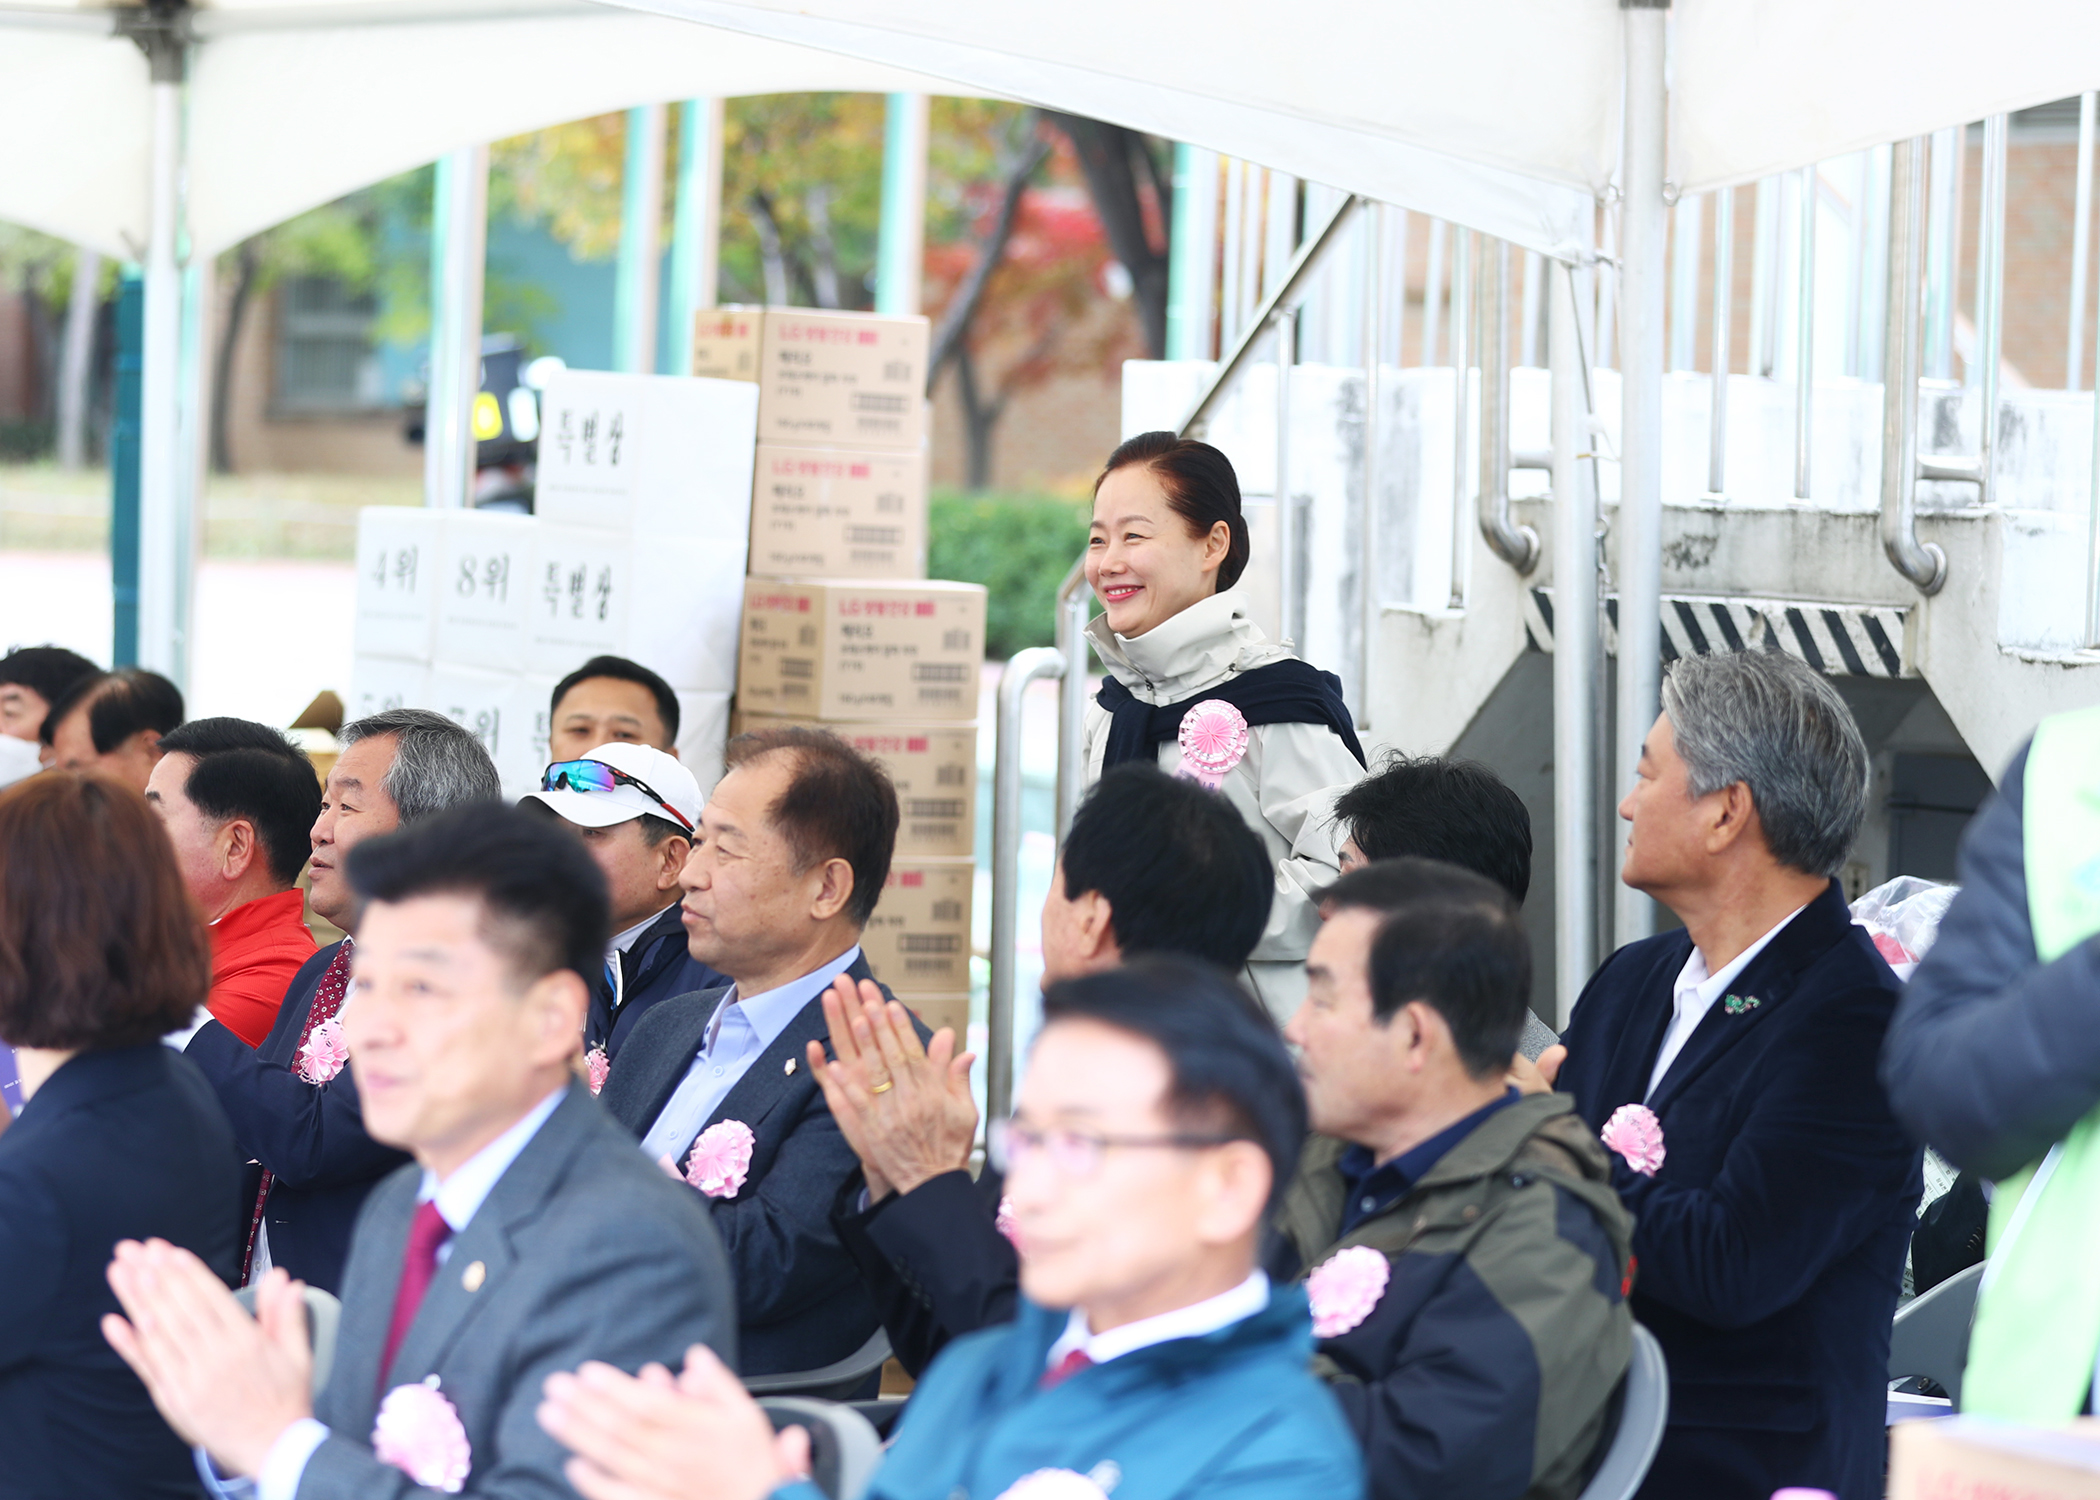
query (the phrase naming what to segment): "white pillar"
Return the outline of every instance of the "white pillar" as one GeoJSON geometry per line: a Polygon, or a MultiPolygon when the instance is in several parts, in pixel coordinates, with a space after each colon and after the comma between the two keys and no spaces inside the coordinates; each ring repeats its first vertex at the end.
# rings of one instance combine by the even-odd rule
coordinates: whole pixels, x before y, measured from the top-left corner
{"type": "Polygon", "coordinates": [[[894,93],[887,98],[881,216],[878,249],[876,311],[886,314],[915,314],[921,311],[929,103],[925,94],[894,93]]]}
{"type": "Polygon", "coordinates": [[[463,508],[471,504],[476,447],[471,416],[480,378],[489,153],[486,145],[455,151],[438,159],[432,218],[432,301],[430,367],[425,444],[425,505],[439,508],[463,508]]]}
{"type": "Polygon", "coordinates": [[[1673,209],[1670,300],[1669,367],[1672,371],[1693,371],[1696,367],[1696,341],[1698,329],[1698,294],[1703,234],[1703,196],[1695,195],[1682,198],[1673,209]]]}
{"type": "Polygon", "coordinates": [[[1588,272],[1575,272],[1559,261],[1544,261],[1549,319],[1548,352],[1551,368],[1554,649],[1553,671],[1556,987],[1554,1029],[1565,1030],[1576,999],[1595,966],[1597,853],[1595,740],[1598,720],[1596,554],[1597,497],[1591,482],[1591,463],[1578,457],[1589,445],[1589,414],[1579,342],[1577,297],[1587,295],[1588,272]]]}
{"type": "Polygon", "coordinates": [[[662,202],[665,149],[666,110],[662,103],[633,107],[626,112],[626,145],[623,177],[622,218],[615,291],[614,367],[622,372],[652,374],[656,371],[662,202]]]}
{"type": "Polygon", "coordinates": [[[715,305],[718,285],[721,210],[723,105],[720,98],[696,98],[681,105],[680,142],[669,287],[671,348],[668,364],[671,374],[685,374],[691,371],[695,313],[715,305]]]}
{"type": "MultiPolygon", "coordinates": [[[[1642,744],[1659,710],[1660,624],[1661,401],[1664,352],[1665,267],[1668,214],[1665,202],[1667,8],[1633,0],[1622,0],[1626,48],[1626,110],[1622,266],[1622,478],[1617,522],[1618,674],[1614,787],[1629,786],[1642,744]]],[[[1616,889],[1614,939],[1620,946],[1654,931],[1653,902],[1622,884],[1616,889]]]]}
{"type": "Polygon", "coordinates": [[[182,118],[180,53],[171,66],[161,54],[152,56],[150,222],[144,273],[144,311],[140,454],[139,665],[163,673],[182,686],[186,677],[187,601],[192,553],[186,543],[180,518],[179,431],[182,277],[177,255],[181,200],[182,118]]]}

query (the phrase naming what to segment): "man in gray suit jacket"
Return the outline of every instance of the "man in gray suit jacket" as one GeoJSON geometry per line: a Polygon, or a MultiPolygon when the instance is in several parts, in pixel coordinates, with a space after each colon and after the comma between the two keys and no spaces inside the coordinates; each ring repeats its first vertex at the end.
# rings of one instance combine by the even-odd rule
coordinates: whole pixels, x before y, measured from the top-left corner
{"type": "Polygon", "coordinates": [[[640,1020],[615,1059],[600,1099],[613,1116],[642,1139],[644,1153],[686,1178],[709,1204],[736,1277],[744,1373],[766,1374],[818,1368],[852,1354],[879,1326],[875,1307],[829,1219],[833,1201],[860,1169],[806,1063],[807,1049],[829,1039],[820,997],[839,977],[871,978],[858,940],[886,882],[898,821],[896,792],[881,768],[830,733],[782,727],[739,736],[726,749],[727,770],[704,805],[691,854],[680,876],[690,955],[733,979],[730,987],[663,1000],[640,1020]],[[733,1139],[743,1166],[726,1179],[690,1168],[701,1140],[733,1139]]]}
{"type": "Polygon", "coordinates": [[[490,1497],[569,1496],[560,1451],[533,1420],[544,1376],[593,1357],[632,1371],[700,1342],[735,1360],[733,1294],[718,1237],[696,1197],[648,1162],[573,1076],[591,975],[602,960],[608,915],[604,884],[585,849],[557,827],[513,809],[479,806],[444,814],[353,851],[347,874],[364,903],[342,1023],[370,1134],[415,1156],[367,1199],[350,1246],[336,1354],[318,1399],[309,1399],[312,1372],[298,1287],[278,1268],[258,1285],[258,1318],[250,1320],[200,1261],[161,1242],[120,1244],[109,1278],[128,1317],[105,1319],[105,1334],[146,1383],[162,1413],[226,1475],[253,1477],[260,1500],[385,1500],[450,1491],[490,1497]]]}

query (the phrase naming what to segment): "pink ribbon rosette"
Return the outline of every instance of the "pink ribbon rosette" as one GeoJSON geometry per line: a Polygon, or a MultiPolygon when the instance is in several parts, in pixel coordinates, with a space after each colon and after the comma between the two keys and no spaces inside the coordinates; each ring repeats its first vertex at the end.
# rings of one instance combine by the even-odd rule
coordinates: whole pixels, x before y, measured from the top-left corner
{"type": "Polygon", "coordinates": [[[1657,1115],[1644,1105],[1630,1102],[1615,1109],[1600,1133],[1600,1139],[1607,1148],[1621,1155],[1633,1171],[1644,1176],[1654,1176],[1666,1159],[1663,1135],[1657,1115]]]}
{"type": "Polygon", "coordinates": [[[370,1441],[376,1458],[403,1471],[418,1485],[448,1493],[460,1493],[471,1468],[471,1447],[456,1408],[438,1389],[439,1377],[433,1373],[420,1383],[400,1386],[388,1392],[380,1405],[370,1441]]]}
{"type": "Polygon", "coordinates": [[[604,1047],[593,1047],[586,1053],[585,1062],[586,1083],[592,1096],[600,1094],[609,1074],[609,1057],[604,1047]]]}
{"type": "Polygon", "coordinates": [[[1000,1234],[1008,1240],[1018,1251],[1020,1243],[1018,1236],[1017,1224],[1010,1197],[1003,1195],[997,1207],[995,1218],[995,1226],[1000,1234]]]}
{"type": "Polygon", "coordinates": [[[317,1086],[325,1084],[339,1074],[347,1063],[349,1055],[340,1018],[332,1017],[313,1028],[301,1050],[297,1063],[297,1072],[305,1081],[317,1086]]]}
{"type": "Polygon", "coordinates": [[[1244,715],[1233,704],[1217,698],[1198,702],[1183,715],[1178,737],[1182,755],[1181,773],[1214,790],[1220,787],[1225,777],[1242,761],[1250,741],[1250,730],[1244,715]]]}
{"type": "Polygon", "coordinates": [[[723,1198],[735,1197],[746,1182],[756,1140],[751,1128],[741,1121],[725,1120],[703,1131],[694,1143],[684,1175],[686,1181],[706,1196],[723,1198]]]}
{"type": "Polygon", "coordinates": [[[1107,1492],[1092,1478],[1072,1470],[1045,1468],[1023,1475],[998,1496],[996,1500],[1107,1500],[1107,1492]]]}
{"type": "Polygon", "coordinates": [[[1369,1246],[1357,1245],[1338,1251],[1307,1277],[1307,1293],[1311,1305],[1314,1335],[1322,1339],[1342,1336],[1362,1324],[1379,1303],[1390,1281],[1391,1266],[1385,1254],[1369,1246]]]}

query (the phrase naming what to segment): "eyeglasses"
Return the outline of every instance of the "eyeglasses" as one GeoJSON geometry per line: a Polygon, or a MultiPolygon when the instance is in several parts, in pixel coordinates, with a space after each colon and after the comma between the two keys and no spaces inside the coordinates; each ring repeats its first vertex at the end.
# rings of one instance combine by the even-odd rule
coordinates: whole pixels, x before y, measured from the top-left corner
{"type": "Polygon", "coordinates": [[[590,759],[579,759],[550,764],[543,774],[542,791],[569,790],[582,793],[611,792],[621,785],[632,785],[660,806],[666,814],[689,834],[693,828],[691,821],[668,803],[666,799],[645,782],[604,762],[590,759]]]}
{"type": "Polygon", "coordinates": [[[1041,1154],[1061,1176],[1084,1179],[1098,1173],[1106,1152],[1112,1148],[1196,1150],[1229,1144],[1246,1138],[1237,1136],[1178,1134],[1151,1136],[1114,1136],[1071,1130],[1037,1130],[1010,1120],[993,1120],[987,1132],[988,1157],[992,1165],[1004,1175],[1041,1154]]]}

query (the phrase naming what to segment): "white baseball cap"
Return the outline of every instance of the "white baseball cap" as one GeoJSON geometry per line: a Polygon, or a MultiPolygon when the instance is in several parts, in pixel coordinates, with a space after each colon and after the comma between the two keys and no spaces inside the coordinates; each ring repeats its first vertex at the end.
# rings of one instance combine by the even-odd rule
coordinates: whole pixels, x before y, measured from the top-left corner
{"type": "Polygon", "coordinates": [[[662,818],[690,834],[697,823],[703,799],[695,776],[678,759],[653,747],[627,742],[611,742],[595,747],[577,760],[551,763],[544,774],[556,784],[528,794],[527,800],[537,800],[574,825],[593,828],[609,827],[647,815],[662,818]]]}

